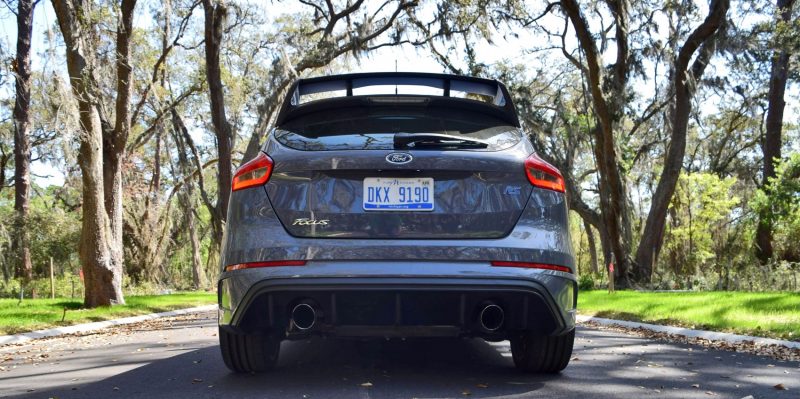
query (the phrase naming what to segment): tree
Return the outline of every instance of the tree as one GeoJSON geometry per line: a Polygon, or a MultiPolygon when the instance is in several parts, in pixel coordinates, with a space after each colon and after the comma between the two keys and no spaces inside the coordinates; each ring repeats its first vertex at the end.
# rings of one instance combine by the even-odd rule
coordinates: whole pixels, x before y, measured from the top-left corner
{"type": "MultiPolygon", "coordinates": [[[[789,74],[789,61],[791,54],[790,49],[778,47],[772,56],[768,98],[768,109],[766,117],[766,129],[762,146],[763,154],[763,169],[762,186],[767,186],[769,179],[776,177],[775,168],[776,164],[781,158],[782,134],[785,103],[784,95],[789,74]]],[[[773,229],[768,216],[762,214],[759,218],[756,234],[756,255],[762,262],[766,262],[773,257],[772,233],[773,229]]],[[[781,38],[780,30],[785,30],[785,26],[791,23],[794,0],[777,0],[774,38],[781,38]]]]}
{"type": "Polygon", "coordinates": [[[616,261],[615,274],[620,277],[620,287],[628,286],[632,271],[631,259],[632,231],[626,185],[621,167],[614,133],[619,127],[628,93],[627,86],[630,69],[629,36],[629,3],[625,0],[616,0],[606,2],[614,20],[616,55],[615,62],[608,68],[603,68],[601,55],[594,37],[590,30],[589,24],[576,0],[565,0],[560,3],[563,11],[570,21],[586,60],[584,65],[575,59],[576,66],[588,76],[588,84],[597,124],[591,131],[594,142],[594,151],[600,182],[600,205],[605,233],[609,240],[610,248],[616,261]]]}
{"type": "Polygon", "coordinates": [[[32,265],[30,249],[30,241],[27,222],[29,216],[31,179],[30,175],[31,147],[29,138],[32,128],[32,123],[30,111],[31,101],[31,44],[34,8],[39,1],[27,0],[18,0],[17,17],[17,52],[14,64],[14,70],[16,78],[16,96],[13,114],[14,122],[14,156],[15,168],[14,179],[15,195],[14,199],[15,219],[14,238],[11,251],[15,254],[15,277],[22,279],[26,283],[32,279],[32,265]]]}
{"type": "Polygon", "coordinates": [[[208,87],[211,118],[215,133],[218,163],[217,186],[218,193],[216,204],[212,213],[212,224],[214,228],[214,249],[219,250],[227,211],[232,181],[232,151],[234,143],[234,136],[225,111],[225,95],[221,76],[220,55],[223,36],[228,10],[224,0],[203,0],[204,16],[205,59],[206,63],[206,76],[208,87]]]}
{"type": "Polygon", "coordinates": [[[790,155],[775,165],[775,176],[769,179],[765,186],[757,190],[755,196],[750,204],[760,218],[767,214],[769,224],[774,227],[776,242],[776,253],[784,259],[794,262],[800,262],[800,248],[796,245],[800,239],[800,196],[796,193],[800,192],[800,153],[796,152],[790,155]]]}
{"type": "Polygon", "coordinates": [[[662,246],[667,212],[679,178],[685,154],[688,124],[692,108],[691,103],[698,84],[714,51],[714,36],[724,24],[729,6],[729,0],[713,0],[709,8],[709,13],[703,22],[689,36],[680,49],[674,63],[673,69],[672,90],[674,94],[673,105],[670,111],[671,132],[669,146],[656,190],[653,197],[645,226],[636,255],[638,281],[650,282],[653,270],[653,264],[662,246]],[[698,49],[699,53],[690,67],[691,60],[698,49]]]}
{"type": "Polygon", "coordinates": [[[676,186],[676,191],[671,199],[670,208],[670,217],[671,223],[666,232],[665,249],[667,263],[676,276],[691,276],[703,269],[711,269],[711,263],[719,252],[715,250],[715,244],[721,241],[725,231],[724,226],[727,222],[727,216],[740,200],[732,190],[736,180],[732,177],[721,179],[715,175],[707,173],[681,173],[676,186]]]}
{"type": "Polygon", "coordinates": [[[123,256],[122,229],[122,178],[121,165],[130,128],[131,67],[129,61],[133,16],[136,0],[122,0],[117,27],[115,60],[116,80],[115,119],[113,125],[105,113],[100,96],[99,81],[95,71],[99,68],[97,57],[97,45],[92,34],[93,12],[92,3],[81,0],[52,0],[66,48],[67,67],[74,96],[80,112],[80,148],[78,157],[82,175],[83,195],[82,213],[83,217],[79,252],[86,286],[84,301],[85,306],[92,307],[125,303],[122,292],[123,256]]]}
{"type": "MultiPolygon", "coordinates": [[[[305,73],[327,66],[342,56],[367,52],[383,47],[404,44],[422,45],[429,42],[433,35],[416,41],[402,39],[402,27],[405,21],[401,21],[401,16],[412,16],[412,11],[418,4],[416,0],[399,0],[393,9],[383,12],[384,6],[392,3],[387,1],[375,14],[370,14],[366,11],[361,19],[356,19],[359,11],[367,7],[363,0],[359,0],[338,11],[332,1],[318,2],[302,2],[314,8],[314,25],[307,27],[303,27],[300,35],[304,36],[295,52],[294,56],[287,60],[280,58],[276,64],[274,81],[270,88],[272,92],[257,106],[258,118],[250,137],[242,160],[249,160],[257,154],[268,127],[291,84],[305,73]],[[398,30],[389,34],[390,38],[386,43],[372,43],[394,27],[398,30]]],[[[420,23],[413,18],[410,18],[412,23],[420,23]]]]}

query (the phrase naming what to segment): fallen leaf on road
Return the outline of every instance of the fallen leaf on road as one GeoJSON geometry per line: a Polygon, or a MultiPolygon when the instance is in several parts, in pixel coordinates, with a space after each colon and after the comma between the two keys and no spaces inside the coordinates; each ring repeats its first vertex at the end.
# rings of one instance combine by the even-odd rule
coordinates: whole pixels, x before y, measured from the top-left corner
{"type": "Polygon", "coordinates": [[[488,388],[488,385],[486,384],[477,384],[476,387],[481,388],[488,388]]]}
{"type": "Polygon", "coordinates": [[[747,395],[749,396],[742,397],[741,399],[753,399],[755,398],[751,395],[747,395]]]}
{"type": "Polygon", "coordinates": [[[365,387],[371,387],[374,385],[370,382],[366,382],[361,384],[360,385],[360,386],[365,387]]]}
{"type": "Polygon", "coordinates": [[[203,380],[199,378],[194,378],[192,381],[192,383],[196,383],[203,382],[203,380]]]}
{"type": "Polygon", "coordinates": [[[710,391],[706,391],[705,394],[711,396],[716,396],[716,394],[714,392],[710,391]]]}
{"type": "Polygon", "coordinates": [[[461,392],[462,395],[467,396],[471,395],[471,392],[469,390],[465,390],[461,392]]]}
{"type": "Polygon", "coordinates": [[[692,388],[700,388],[700,385],[698,384],[692,384],[692,388]]]}
{"type": "Polygon", "coordinates": [[[773,386],[774,389],[779,390],[789,390],[781,383],[778,384],[773,386]]]}

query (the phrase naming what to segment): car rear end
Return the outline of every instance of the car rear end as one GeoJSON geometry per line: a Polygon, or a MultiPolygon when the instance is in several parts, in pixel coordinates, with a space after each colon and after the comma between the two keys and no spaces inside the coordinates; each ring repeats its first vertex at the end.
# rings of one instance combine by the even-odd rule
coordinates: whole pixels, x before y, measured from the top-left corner
{"type": "Polygon", "coordinates": [[[314,335],[341,337],[479,337],[489,340],[511,339],[516,365],[531,371],[557,371],[565,367],[571,350],[577,294],[563,181],[558,171],[537,157],[521,129],[506,88],[496,81],[447,75],[388,73],[345,75],[301,80],[292,88],[260,155],[237,170],[230,200],[219,279],[220,337],[225,364],[237,371],[257,371],[273,366],[281,339],[305,339],[314,335]],[[558,356],[545,356],[555,346],[560,347],[558,356]]]}

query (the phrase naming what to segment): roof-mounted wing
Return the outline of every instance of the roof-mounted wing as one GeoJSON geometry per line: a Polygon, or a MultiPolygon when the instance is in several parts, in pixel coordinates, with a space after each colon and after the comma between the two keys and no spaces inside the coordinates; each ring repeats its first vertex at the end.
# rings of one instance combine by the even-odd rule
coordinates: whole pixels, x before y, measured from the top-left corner
{"type": "Polygon", "coordinates": [[[364,104],[390,103],[393,97],[396,103],[415,103],[415,99],[428,99],[438,104],[459,104],[482,108],[515,126],[519,126],[519,121],[506,87],[501,83],[494,80],[454,75],[400,72],[387,72],[385,73],[364,73],[326,76],[297,80],[290,89],[277,117],[276,124],[280,126],[285,122],[305,113],[304,109],[329,105],[334,106],[338,103],[351,103],[368,99],[364,104]]]}

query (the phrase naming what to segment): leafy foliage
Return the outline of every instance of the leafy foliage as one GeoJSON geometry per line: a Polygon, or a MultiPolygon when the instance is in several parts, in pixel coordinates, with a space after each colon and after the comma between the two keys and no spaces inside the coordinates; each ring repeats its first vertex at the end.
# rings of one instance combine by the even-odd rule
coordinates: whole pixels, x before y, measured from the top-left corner
{"type": "Polygon", "coordinates": [[[800,153],[793,153],[787,158],[780,162],[776,169],[776,177],[771,179],[766,186],[757,191],[750,204],[756,214],[767,215],[763,222],[772,224],[775,232],[775,245],[780,257],[787,260],[800,263],[800,248],[798,244],[800,240],[800,153]]]}
{"type": "Polygon", "coordinates": [[[715,175],[706,173],[695,173],[680,175],[677,191],[670,206],[670,221],[666,236],[666,258],[670,268],[676,275],[693,274],[700,269],[708,267],[715,258],[718,249],[715,244],[724,239],[724,228],[733,209],[741,200],[733,194],[731,189],[736,181],[733,177],[721,179],[715,175]]]}

